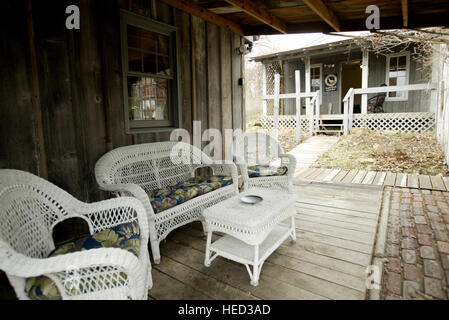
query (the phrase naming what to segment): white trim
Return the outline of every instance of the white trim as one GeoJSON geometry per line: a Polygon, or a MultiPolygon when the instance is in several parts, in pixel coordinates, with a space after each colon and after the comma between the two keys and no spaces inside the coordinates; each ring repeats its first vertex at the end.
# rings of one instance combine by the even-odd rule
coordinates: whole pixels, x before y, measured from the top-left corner
{"type": "MultiPolygon", "coordinates": [[[[310,56],[307,55],[305,58],[305,90],[306,92],[310,92],[311,85],[310,72],[310,56]]],[[[306,114],[309,115],[311,115],[309,114],[314,112],[312,110],[311,112],[310,103],[310,99],[308,98],[306,98],[306,114]]]]}
{"type": "MultiPolygon", "coordinates": [[[[369,54],[368,50],[364,49],[366,50],[362,50],[362,88],[367,88],[369,87],[368,82],[369,84],[369,54]]],[[[367,114],[368,98],[367,94],[363,94],[361,97],[361,113],[363,114],[367,114]]]]}
{"type": "MultiPolygon", "coordinates": [[[[385,82],[389,87],[389,81],[390,77],[389,76],[390,58],[392,57],[396,57],[405,56],[406,58],[406,85],[409,85],[410,71],[410,53],[411,52],[408,51],[404,52],[395,53],[387,55],[386,56],[386,67],[385,82]]],[[[408,91],[405,91],[405,96],[397,97],[392,97],[386,96],[385,101],[408,101],[408,91]]]]}
{"type": "MultiPolygon", "coordinates": [[[[439,86],[435,83],[424,83],[420,84],[414,84],[402,86],[393,86],[379,87],[361,88],[353,89],[355,95],[356,94],[380,93],[388,92],[403,91],[428,90],[436,90],[439,86]]],[[[345,100],[347,98],[348,94],[345,96],[345,100]]],[[[349,89],[348,92],[349,94],[349,89]]]]}
{"type": "MultiPolygon", "coordinates": [[[[320,106],[323,100],[322,98],[323,86],[323,63],[318,63],[316,64],[312,64],[310,65],[310,69],[319,67],[320,69],[320,89],[319,87],[320,95],[320,101],[319,99],[320,106]]],[[[310,86],[312,86],[312,79],[310,78],[310,86]]],[[[309,75],[311,78],[311,73],[310,71],[309,75]]]]}

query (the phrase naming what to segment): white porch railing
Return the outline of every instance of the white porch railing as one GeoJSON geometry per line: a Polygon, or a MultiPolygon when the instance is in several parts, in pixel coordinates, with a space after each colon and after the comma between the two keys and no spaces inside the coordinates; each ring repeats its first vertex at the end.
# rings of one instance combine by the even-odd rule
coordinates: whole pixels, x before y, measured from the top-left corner
{"type": "MultiPolygon", "coordinates": [[[[349,89],[343,100],[344,106],[344,133],[346,136],[353,127],[354,115],[353,111],[354,107],[354,95],[358,94],[365,95],[371,93],[385,93],[403,91],[428,90],[437,90],[437,85],[433,83],[427,83],[425,84],[414,84],[403,86],[387,86],[383,87],[361,88],[356,89],[352,88],[349,89]]],[[[380,118],[373,115],[368,115],[366,109],[363,109],[361,115],[356,115],[359,119],[364,116],[368,116],[373,119],[380,118]]],[[[393,118],[402,118],[397,116],[396,116],[393,118]]],[[[397,127],[390,129],[398,129],[397,127]]]]}
{"type": "Polygon", "coordinates": [[[274,82],[274,95],[267,95],[266,85],[266,81],[264,81],[263,86],[263,116],[266,117],[267,113],[266,100],[274,100],[273,117],[273,123],[272,136],[276,139],[278,138],[279,120],[279,109],[280,99],[296,99],[296,110],[295,114],[296,124],[296,142],[300,141],[301,117],[301,98],[306,98],[306,115],[309,115],[309,134],[313,136],[314,127],[318,126],[320,109],[320,91],[310,92],[301,92],[300,87],[300,70],[295,70],[295,93],[281,94],[280,91],[280,75],[275,73],[274,82]],[[314,104],[315,106],[316,117],[314,122],[314,104]]]}

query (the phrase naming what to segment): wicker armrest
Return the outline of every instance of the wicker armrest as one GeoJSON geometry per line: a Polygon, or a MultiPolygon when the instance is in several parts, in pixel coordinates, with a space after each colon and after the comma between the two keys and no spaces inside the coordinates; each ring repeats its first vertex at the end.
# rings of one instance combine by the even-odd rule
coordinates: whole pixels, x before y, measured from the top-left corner
{"type": "Polygon", "coordinates": [[[295,156],[294,156],[291,154],[280,154],[279,157],[282,161],[282,164],[287,166],[288,170],[287,174],[290,176],[293,176],[296,169],[296,161],[297,163],[295,156]],[[289,161],[286,163],[284,162],[286,158],[289,161]]]}
{"type": "Polygon", "coordinates": [[[149,236],[148,218],[143,204],[137,199],[130,197],[121,197],[90,204],[84,204],[76,208],[75,207],[75,212],[88,218],[94,228],[90,232],[98,232],[108,228],[133,221],[137,218],[142,238],[147,240],[149,236]]]}
{"type": "Polygon", "coordinates": [[[149,215],[149,219],[155,219],[155,214],[152,207],[147,194],[139,185],[135,184],[127,183],[129,184],[103,184],[99,186],[102,190],[119,194],[122,196],[131,196],[135,198],[140,201],[143,205],[146,211],[149,215]]]}
{"type": "Polygon", "coordinates": [[[134,273],[139,264],[138,259],[135,255],[125,250],[117,248],[101,248],[70,253],[48,258],[42,259],[31,258],[18,253],[14,249],[7,245],[0,243],[0,260],[1,269],[5,271],[8,275],[24,278],[36,277],[42,275],[63,272],[71,270],[75,267],[79,269],[103,266],[112,266],[130,274],[134,273]]]}

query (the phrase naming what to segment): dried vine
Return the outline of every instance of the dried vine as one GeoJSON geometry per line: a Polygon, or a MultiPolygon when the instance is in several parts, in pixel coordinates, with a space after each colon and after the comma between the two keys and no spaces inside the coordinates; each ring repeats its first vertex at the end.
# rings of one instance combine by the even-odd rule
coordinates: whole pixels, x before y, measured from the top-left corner
{"type": "MultiPolygon", "coordinates": [[[[354,39],[354,43],[362,48],[379,55],[387,55],[391,53],[405,51],[410,51],[411,58],[418,62],[421,67],[417,69],[421,71],[428,77],[430,75],[434,52],[442,47],[449,47],[449,28],[433,27],[435,28],[411,29],[403,29],[391,31],[376,31],[368,36],[346,36],[354,39]]],[[[445,59],[449,59],[444,50],[445,59]]]]}

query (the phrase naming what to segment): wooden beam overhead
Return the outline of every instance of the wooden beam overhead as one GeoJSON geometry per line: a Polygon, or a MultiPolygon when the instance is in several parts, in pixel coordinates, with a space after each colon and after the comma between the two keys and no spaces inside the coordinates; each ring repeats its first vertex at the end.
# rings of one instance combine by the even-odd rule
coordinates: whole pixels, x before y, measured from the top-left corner
{"type": "Polygon", "coordinates": [[[336,31],[341,32],[340,23],[337,17],[334,12],[327,7],[321,0],[303,0],[304,3],[309,7],[327,23],[336,31]]]}
{"type": "Polygon", "coordinates": [[[260,21],[266,24],[282,33],[287,33],[287,27],[285,23],[277,17],[272,14],[266,10],[260,7],[253,2],[249,0],[224,0],[228,3],[242,10],[246,13],[250,15],[260,21]]]}
{"type": "Polygon", "coordinates": [[[208,21],[216,24],[225,28],[227,28],[240,35],[243,36],[244,32],[241,26],[234,22],[214,13],[190,0],[161,0],[174,7],[191,14],[202,18],[208,21]]]}
{"type": "Polygon", "coordinates": [[[402,13],[403,19],[403,25],[404,27],[408,27],[408,0],[401,0],[402,13]]]}

